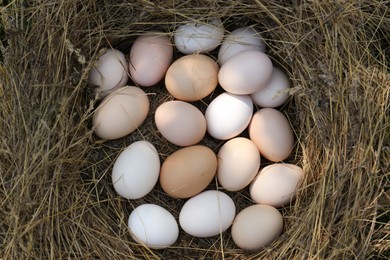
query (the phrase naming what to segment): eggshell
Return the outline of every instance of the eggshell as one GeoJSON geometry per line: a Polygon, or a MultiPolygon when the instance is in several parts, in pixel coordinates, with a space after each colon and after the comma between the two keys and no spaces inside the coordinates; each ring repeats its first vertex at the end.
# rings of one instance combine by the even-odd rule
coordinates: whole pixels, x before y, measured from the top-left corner
{"type": "Polygon", "coordinates": [[[265,108],[267,107],[272,108],[277,107],[285,103],[289,96],[288,91],[290,87],[290,82],[287,76],[283,71],[276,67],[274,67],[272,72],[272,76],[270,82],[263,88],[256,92],[250,95],[253,101],[256,105],[265,108]]]}
{"type": "Polygon", "coordinates": [[[147,116],[149,108],[149,101],[147,95],[139,88],[131,86],[126,86],[116,90],[108,95],[97,108],[93,117],[93,125],[95,134],[101,138],[109,140],[121,138],[133,132],[143,123],[147,116]]]}
{"type": "Polygon", "coordinates": [[[111,91],[117,88],[123,87],[127,84],[128,80],[128,73],[127,75],[128,67],[127,62],[123,53],[118,50],[114,49],[107,49],[99,58],[90,72],[88,80],[93,85],[99,86],[98,91],[100,96],[103,97],[107,95],[111,91]]]}
{"type": "Polygon", "coordinates": [[[229,196],[222,192],[213,190],[209,190],[201,193],[188,200],[183,206],[180,212],[179,221],[181,228],[187,233],[196,237],[209,237],[217,235],[225,231],[230,227],[235,216],[236,211],[234,202],[229,196]]]}
{"type": "Polygon", "coordinates": [[[179,232],[178,224],[172,214],[168,211],[160,206],[153,204],[143,204],[134,209],[130,215],[128,222],[129,229],[130,229],[132,238],[137,242],[154,249],[160,249],[168,247],[174,244],[178,238],[179,232]]]}
{"type": "Polygon", "coordinates": [[[238,246],[242,249],[249,250],[259,250],[272,243],[281,233],[283,228],[283,218],[279,211],[271,206],[257,204],[259,205],[253,205],[246,208],[239,213],[234,220],[231,231],[233,240],[237,246],[238,246]]]}
{"type": "Polygon", "coordinates": [[[158,129],[165,138],[172,143],[181,146],[188,146],[196,144],[204,137],[206,130],[206,121],[204,116],[198,108],[188,103],[181,101],[168,101],[158,107],[155,113],[155,122],[158,129]]]}
{"type": "Polygon", "coordinates": [[[137,38],[131,48],[129,70],[133,81],[142,86],[147,87],[153,86],[162,80],[172,60],[173,54],[173,48],[168,36],[158,32],[147,32],[137,38]]]}
{"type": "Polygon", "coordinates": [[[232,191],[237,191],[246,187],[254,178],[258,172],[260,165],[260,154],[256,145],[249,139],[241,137],[237,137],[230,140],[222,146],[218,153],[218,162],[217,175],[219,183],[227,190],[232,191]]]}
{"type": "Polygon", "coordinates": [[[178,50],[184,54],[201,53],[205,53],[209,52],[213,50],[218,46],[219,46],[223,38],[224,32],[224,28],[222,22],[219,18],[215,18],[217,19],[213,19],[208,23],[197,23],[193,22],[182,25],[178,27],[174,33],[174,39],[175,45],[178,50]]]}
{"type": "Polygon", "coordinates": [[[273,162],[278,162],[287,159],[293,149],[294,143],[294,137],[292,129],[286,117],[279,111],[272,108],[262,108],[253,115],[249,128],[249,134],[250,138],[257,146],[262,156],[273,162]]]}
{"type": "Polygon", "coordinates": [[[133,143],[120,153],[114,164],[112,174],[112,181],[115,191],[124,198],[131,199],[138,199],[148,194],[153,188],[158,181],[160,169],[160,162],[158,153],[154,146],[150,143],[146,141],[138,141],[133,143]]]}
{"type": "Polygon", "coordinates": [[[251,27],[243,27],[236,29],[226,36],[219,50],[218,55],[218,62],[221,66],[228,60],[235,55],[244,51],[251,50],[257,50],[262,52],[266,52],[266,45],[259,33],[255,28],[251,27]]]}
{"type": "Polygon", "coordinates": [[[216,139],[225,140],[232,138],[243,132],[250,122],[253,111],[253,104],[251,98],[246,95],[237,95],[225,92],[216,97],[209,105],[205,112],[205,116],[207,124],[207,132],[216,139]]]}
{"type": "Polygon", "coordinates": [[[165,84],[168,91],[171,95],[180,100],[191,101],[199,100],[210,94],[216,87],[218,83],[218,79],[217,77],[219,68],[216,62],[208,56],[200,54],[193,54],[184,56],[175,61],[169,68],[165,77],[165,84]]]}
{"type": "Polygon", "coordinates": [[[257,203],[270,205],[276,207],[280,207],[289,204],[295,197],[298,186],[304,176],[302,168],[293,164],[275,163],[262,169],[253,181],[250,187],[250,194],[253,200],[257,203]]]}
{"type": "Polygon", "coordinates": [[[208,147],[200,145],[196,145],[194,146],[186,147],[179,150],[170,155],[162,164],[160,175],[160,183],[162,188],[169,196],[177,198],[189,198],[203,191],[210,183],[213,179],[215,175],[217,167],[217,159],[215,153],[208,147]]]}
{"type": "Polygon", "coordinates": [[[228,92],[241,95],[251,94],[263,88],[267,85],[271,78],[273,66],[271,60],[265,53],[255,50],[249,50],[237,54],[224,63],[219,70],[218,77],[219,82],[222,88],[228,92]]]}

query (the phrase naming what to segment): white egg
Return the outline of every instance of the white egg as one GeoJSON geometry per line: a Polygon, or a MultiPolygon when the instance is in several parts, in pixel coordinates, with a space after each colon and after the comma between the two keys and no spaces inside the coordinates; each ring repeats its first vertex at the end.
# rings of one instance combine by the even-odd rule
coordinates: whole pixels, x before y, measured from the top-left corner
{"type": "Polygon", "coordinates": [[[179,222],[182,229],[189,234],[196,237],[209,237],[217,235],[227,230],[231,225],[235,216],[236,210],[234,202],[229,196],[222,192],[214,190],[208,190],[197,195],[188,200],[182,207],[179,217],[179,222]]]}
{"type": "Polygon", "coordinates": [[[268,107],[269,108],[274,108],[279,106],[286,102],[289,96],[288,91],[290,87],[290,82],[287,76],[283,71],[276,67],[273,67],[272,74],[270,82],[263,88],[256,92],[250,95],[253,101],[256,105],[264,108],[268,107]]]}
{"type": "Polygon", "coordinates": [[[128,224],[132,237],[136,242],[141,243],[151,248],[158,249],[169,247],[176,242],[179,232],[178,224],[172,214],[168,211],[160,206],[153,204],[143,204],[134,209],[129,217],[128,224]]]}
{"type": "Polygon", "coordinates": [[[244,95],[251,94],[265,87],[271,79],[273,66],[271,60],[268,55],[257,50],[249,50],[240,53],[232,57],[225,63],[221,67],[218,73],[218,79],[221,86],[225,91],[235,94],[244,95]]]}
{"type": "Polygon", "coordinates": [[[207,126],[207,132],[216,139],[225,140],[232,138],[243,132],[250,122],[253,111],[253,104],[251,98],[247,95],[237,95],[225,92],[216,97],[209,105],[206,110],[205,115],[207,126]]]}
{"type": "Polygon", "coordinates": [[[112,90],[125,86],[127,83],[129,78],[127,73],[128,69],[128,64],[123,53],[118,50],[114,49],[107,49],[104,53],[98,60],[90,72],[88,80],[90,83],[99,87],[98,90],[100,96],[102,97],[108,94],[112,90]]]}
{"type": "Polygon", "coordinates": [[[217,18],[211,20],[210,23],[196,23],[194,22],[185,24],[178,27],[174,33],[174,39],[175,45],[178,50],[184,54],[201,53],[205,53],[209,52],[213,50],[220,45],[223,38],[224,32],[224,28],[221,20],[217,18]]]}
{"type": "Polygon", "coordinates": [[[112,180],[115,191],[124,198],[131,199],[137,199],[142,197],[149,193],[154,187],[158,180],[160,168],[160,161],[158,153],[155,147],[150,143],[146,141],[138,141],[133,143],[124,150],[121,153],[114,163],[112,174],[112,180]]]}
{"type": "Polygon", "coordinates": [[[257,30],[252,27],[243,27],[236,29],[226,36],[219,50],[218,55],[218,62],[221,66],[228,60],[233,56],[241,52],[249,50],[258,50],[264,52],[266,51],[266,45],[262,38],[257,30]]]}

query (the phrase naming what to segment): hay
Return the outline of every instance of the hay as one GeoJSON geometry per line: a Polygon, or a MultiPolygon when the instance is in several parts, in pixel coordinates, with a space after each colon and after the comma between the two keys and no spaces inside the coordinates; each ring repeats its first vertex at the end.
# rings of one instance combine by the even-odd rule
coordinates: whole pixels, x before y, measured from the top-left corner
{"type": "MultiPolygon", "coordinates": [[[[1,120],[0,151],[0,257],[6,259],[23,259],[98,258],[105,259],[150,258],[181,259],[215,258],[240,259],[261,258],[290,259],[294,258],[337,259],[389,258],[389,163],[390,159],[389,114],[389,76],[388,72],[390,20],[386,1],[375,0],[337,1],[146,1],[63,1],[6,1],[1,8],[0,116],[1,120]],[[173,30],[177,24],[190,20],[204,19],[208,17],[222,17],[228,29],[240,25],[255,24],[260,27],[269,46],[269,53],[288,73],[293,82],[292,97],[285,110],[294,127],[297,138],[296,150],[291,160],[302,165],[307,174],[302,188],[292,206],[281,210],[286,220],[283,235],[268,248],[259,252],[245,252],[235,247],[228,232],[219,237],[204,239],[191,238],[182,232],[174,247],[158,251],[151,251],[133,242],[127,228],[127,218],[133,207],[145,202],[157,203],[169,209],[177,217],[183,201],[173,200],[164,195],[159,187],[143,199],[132,201],[121,199],[112,189],[110,176],[112,163],[120,151],[134,140],[147,139],[154,143],[164,159],[176,148],[163,141],[153,126],[153,111],[162,100],[169,99],[162,86],[148,90],[153,107],[149,118],[137,133],[117,141],[102,142],[91,133],[91,115],[97,102],[86,80],[93,61],[97,59],[101,47],[115,46],[127,52],[134,37],[144,30],[155,29],[173,30]]],[[[242,194],[231,194],[239,210],[251,203],[246,192],[242,194]]],[[[217,150],[221,143],[208,140],[208,144],[217,150]]]]}

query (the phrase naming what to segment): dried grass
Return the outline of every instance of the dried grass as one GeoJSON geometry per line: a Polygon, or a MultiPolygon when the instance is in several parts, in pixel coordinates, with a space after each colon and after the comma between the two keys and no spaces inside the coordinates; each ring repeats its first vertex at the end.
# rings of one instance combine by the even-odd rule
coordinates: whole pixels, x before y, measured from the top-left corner
{"type": "MultiPolygon", "coordinates": [[[[16,1],[4,1],[1,8],[0,105],[0,257],[6,259],[52,259],[73,258],[130,259],[134,258],[195,259],[216,258],[237,259],[271,258],[276,259],[353,259],[388,258],[390,249],[389,226],[389,164],[390,160],[389,113],[389,32],[390,25],[388,1],[373,0],[337,1],[199,1],[72,1],[16,1]],[[91,129],[91,115],[97,102],[86,82],[88,72],[102,47],[114,46],[127,52],[134,37],[144,30],[155,29],[173,30],[178,23],[218,16],[226,20],[227,29],[240,25],[255,24],[260,27],[269,46],[269,53],[288,73],[293,83],[292,98],[284,108],[298,137],[296,149],[291,161],[301,164],[307,174],[303,186],[292,206],[282,209],[285,220],[284,234],[267,249],[259,252],[245,252],[235,247],[228,232],[219,237],[196,239],[181,232],[179,242],[174,247],[158,251],[151,251],[133,242],[126,225],[128,216],[133,207],[145,202],[159,203],[177,216],[183,201],[173,200],[164,195],[159,187],[143,199],[128,202],[116,195],[110,183],[111,166],[119,151],[135,140],[146,139],[154,143],[163,158],[176,149],[161,138],[153,126],[153,113],[158,104],[169,98],[161,85],[149,90],[152,107],[149,118],[137,133],[117,141],[103,142],[93,135],[91,129]]],[[[239,210],[251,203],[247,192],[231,194],[239,210]]],[[[216,150],[222,144],[206,138],[205,142],[216,150]]],[[[199,107],[203,110],[206,105],[200,102],[199,107]]]]}

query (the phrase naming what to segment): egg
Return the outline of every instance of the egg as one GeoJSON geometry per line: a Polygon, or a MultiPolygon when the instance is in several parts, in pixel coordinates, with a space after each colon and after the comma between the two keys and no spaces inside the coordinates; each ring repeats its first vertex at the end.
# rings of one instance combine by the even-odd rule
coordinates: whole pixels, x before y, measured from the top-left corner
{"type": "Polygon", "coordinates": [[[218,83],[218,72],[219,68],[216,62],[211,58],[205,55],[199,54],[185,55],[172,63],[167,72],[165,78],[165,84],[168,91],[171,95],[180,100],[189,101],[194,101],[202,99],[211,93],[216,87],[218,83]]]}
{"type": "Polygon", "coordinates": [[[287,159],[293,149],[294,143],[294,137],[292,129],[286,117],[278,110],[271,108],[262,108],[253,115],[249,128],[249,134],[250,138],[257,146],[262,156],[273,162],[278,162],[287,159]]]}
{"type": "Polygon", "coordinates": [[[265,87],[271,79],[273,66],[271,61],[267,54],[264,53],[257,50],[249,50],[237,54],[224,63],[219,70],[218,77],[219,83],[224,90],[233,94],[245,95],[254,93],[265,87]]]}
{"type": "Polygon", "coordinates": [[[95,134],[101,138],[108,140],[117,139],[125,136],[133,132],[143,123],[147,116],[149,109],[149,101],[145,92],[139,88],[131,86],[125,86],[114,91],[108,95],[96,109],[93,116],[93,125],[95,134]]]}
{"type": "Polygon", "coordinates": [[[243,132],[250,122],[253,111],[253,104],[249,95],[237,95],[225,92],[216,97],[209,105],[206,110],[205,115],[207,126],[207,132],[213,137],[217,139],[224,140],[230,139],[238,135],[243,132]]]}
{"type": "Polygon", "coordinates": [[[249,139],[242,137],[239,137],[231,139],[222,146],[218,153],[218,162],[217,175],[219,184],[228,191],[238,191],[246,187],[254,178],[258,172],[260,165],[260,154],[255,144],[249,139]]]}
{"type": "Polygon", "coordinates": [[[188,200],[183,206],[179,215],[179,223],[181,227],[186,233],[196,237],[211,237],[219,234],[227,230],[231,225],[235,216],[236,209],[233,200],[226,194],[222,192],[214,190],[208,190],[197,195],[188,200]]]}
{"type": "Polygon", "coordinates": [[[163,190],[170,196],[176,198],[189,198],[201,192],[208,186],[215,176],[217,167],[217,158],[214,152],[208,147],[201,145],[196,145],[194,146],[186,147],[176,151],[165,160],[162,165],[160,175],[160,183],[163,190]]]}
{"type": "Polygon", "coordinates": [[[163,33],[151,31],[138,36],[131,48],[130,57],[129,69],[132,80],[141,86],[146,87],[153,86],[163,79],[166,72],[173,58],[173,48],[168,36],[163,33]]]}
{"type": "Polygon", "coordinates": [[[248,207],[239,212],[234,220],[231,230],[232,238],[236,245],[242,249],[249,250],[259,250],[272,243],[280,234],[283,228],[283,218],[278,210],[270,206],[257,204],[248,207]]]}
{"type": "Polygon", "coordinates": [[[290,82],[287,76],[280,68],[274,67],[272,71],[271,81],[263,88],[256,92],[250,95],[253,101],[257,105],[264,108],[268,107],[269,108],[274,108],[279,106],[286,102],[289,96],[288,91],[290,87],[290,82]]]}
{"type": "Polygon", "coordinates": [[[172,143],[181,146],[188,146],[196,144],[204,137],[206,130],[206,121],[204,116],[200,110],[194,106],[186,102],[174,100],[176,101],[169,101],[162,104],[158,107],[155,113],[155,123],[162,136],[172,143]]]}
{"type": "Polygon", "coordinates": [[[174,33],[174,42],[176,47],[180,52],[184,54],[201,53],[205,53],[209,52],[213,50],[220,45],[224,35],[224,28],[222,22],[219,18],[214,18],[216,19],[211,19],[209,23],[203,23],[193,22],[182,25],[177,28],[174,33]]]}
{"type": "Polygon", "coordinates": [[[160,161],[158,153],[155,147],[149,141],[138,141],[133,143],[123,150],[115,161],[112,172],[112,181],[115,191],[124,198],[131,199],[138,199],[148,194],[153,188],[158,181],[160,169],[160,161]]]}
{"type": "Polygon", "coordinates": [[[234,30],[229,34],[225,38],[219,50],[218,55],[218,62],[221,66],[228,60],[235,55],[244,51],[251,50],[258,50],[262,52],[266,52],[266,44],[260,36],[259,32],[255,28],[251,27],[242,27],[234,30]]]}
{"type": "Polygon", "coordinates": [[[160,249],[168,247],[175,243],[179,234],[179,228],[175,219],[171,213],[159,205],[151,204],[142,204],[134,209],[129,216],[128,223],[132,238],[137,242],[154,249],[160,249]]]}
{"type": "Polygon", "coordinates": [[[117,88],[123,87],[127,84],[128,80],[128,73],[127,75],[128,67],[127,62],[124,55],[121,51],[114,49],[107,49],[99,58],[92,69],[89,74],[88,81],[92,84],[99,87],[98,90],[99,95],[102,97],[106,96],[109,92],[117,88]]]}
{"type": "Polygon", "coordinates": [[[250,194],[252,199],[257,203],[270,205],[276,207],[280,207],[289,204],[295,197],[298,186],[303,179],[304,175],[302,168],[296,165],[284,163],[275,163],[262,169],[253,181],[250,187],[250,194]]]}

